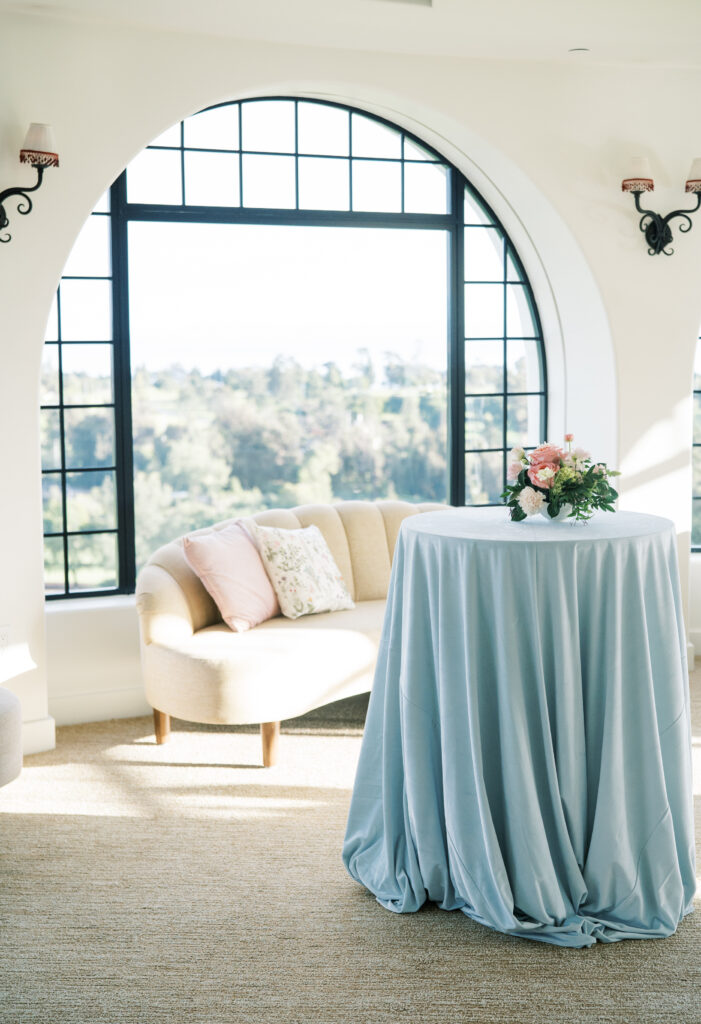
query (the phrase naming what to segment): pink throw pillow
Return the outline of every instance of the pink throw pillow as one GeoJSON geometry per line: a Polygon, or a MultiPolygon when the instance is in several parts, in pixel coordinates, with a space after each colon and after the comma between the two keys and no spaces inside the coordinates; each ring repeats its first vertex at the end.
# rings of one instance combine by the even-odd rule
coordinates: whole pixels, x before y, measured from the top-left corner
{"type": "Polygon", "coordinates": [[[186,536],[183,541],[185,558],[218,606],[223,619],[232,630],[243,632],[280,613],[278,601],[257,549],[243,527],[236,523],[204,534],[186,536]]]}

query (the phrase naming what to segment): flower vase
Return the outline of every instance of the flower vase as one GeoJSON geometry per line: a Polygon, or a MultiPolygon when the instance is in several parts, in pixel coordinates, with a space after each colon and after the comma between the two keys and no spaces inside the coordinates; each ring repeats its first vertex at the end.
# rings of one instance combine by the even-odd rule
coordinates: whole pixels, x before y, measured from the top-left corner
{"type": "Polygon", "coordinates": [[[558,514],[554,517],[550,516],[547,505],[540,509],[540,513],[547,521],[554,523],[560,523],[565,521],[569,518],[571,511],[572,513],[573,506],[569,504],[563,504],[558,514]]]}

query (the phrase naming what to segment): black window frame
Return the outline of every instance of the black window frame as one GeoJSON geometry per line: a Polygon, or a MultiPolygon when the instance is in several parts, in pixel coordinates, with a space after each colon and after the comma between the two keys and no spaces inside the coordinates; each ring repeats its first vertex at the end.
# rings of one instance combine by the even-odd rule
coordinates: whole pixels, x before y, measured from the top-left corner
{"type": "MultiPolygon", "coordinates": [[[[185,120],[180,122],[180,146],[148,146],[181,153],[181,204],[128,203],[126,167],[110,188],[110,211],[111,233],[111,258],[116,489],[116,530],[83,531],[118,534],[118,587],[95,590],[69,590],[69,573],[65,461],[62,469],[63,531],[50,536],[63,536],[65,592],[47,593],[47,600],[133,594],[136,580],[128,258],[128,225],[135,221],[226,224],[340,226],[445,231],[449,240],[447,313],[448,497],[451,506],[466,506],[466,454],[501,453],[503,482],[507,469],[507,398],[519,394],[508,390],[507,340],[520,340],[508,334],[506,307],[509,284],[522,284],[536,333],[525,340],[537,342],[540,365],[540,390],[523,393],[540,398],[540,440],[546,439],[548,418],[547,370],[543,332],[535,298],[522,261],[499,217],[467,177],[430,145],[406,129],[361,108],[314,98],[287,96],[267,96],[215,104],[205,110],[237,105],[239,130],[239,171],[244,152],[240,135],[243,105],[282,100],[295,103],[295,153],[278,154],[265,151],[265,155],[294,156],[296,172],[299,157],[297,125],[299,104],[319,104],[362,116],[401,134],[402,193],[401,206],[405,207],[404,182],[405,138],[433,156],[423,164],[439,163],[446,170],[447,212],[443,214],[352,211],[352,160],[386,159],[354,156],[350,144],[348,156],[350,178],[348,211],[185,205],[185,120]],[[488,340],[503,341],[503,390],[483,395],[503,399],[502,446],[495,448],[465,449],[467,399],[481,396],[466,392],[465,281],[465,227],[496,227],[503,239],[503,280],[486,282],[503,287],[503,336],[488,340]],[[465,224],[465,194],[486,214],[484,224],[465,224]],[[517,279],[508,277],[509,261],[517,271],[517,279]]],[[[62,410],[60,414],[60,446],[65,459],[65,432],[62,410]]],[[[243,176],[239,173],[239,203],[243,202],[243,176]]],[[[298,203],[299,177],[295,172],[296,198],[298,203]]],[[[196,152],[218,152],[213,150],[192,147],[196,152]]],[[[59,366],[59,389],[63,386],[59,366]]]]}

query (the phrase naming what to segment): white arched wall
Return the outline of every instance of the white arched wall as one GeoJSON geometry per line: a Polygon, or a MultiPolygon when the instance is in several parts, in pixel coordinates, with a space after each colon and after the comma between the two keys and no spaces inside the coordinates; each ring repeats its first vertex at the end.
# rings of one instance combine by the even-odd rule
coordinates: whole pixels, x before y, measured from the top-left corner
{"type": "MultiPolygon", "coordinates": [[[[44,120],[55,125],[62,167],[48,174],[30,218],[11,217],[12,242],[0,250],[3,374],[0,378],[0,425],[7,485],[0,509],[0,558],[5,573],[0,598],[0,624],[9,624],[11,644],[27,644],[38,667],[9,683],[23,701],[27,750],[51,745],[53,720],[76,721],[141,712],[134,612],[129,599],[53,602],[48,617],[48,655],[44,629],[38,419],[39,366],[46,314],[70,246],[97,198],[125,164],[165,127],[207,104],[227,99],[275,93],[324,95],[378,112],[424,137],[464,170],[499,213],[521,253],[536,293],[548,339],[551,438],[570,428],[597,455],[623,468],[622,504],[668,514],[677,523],[682,553],[688,541],[689,443],[691,425],[689,387],[699,303],[689,298],[701,247],[693,237],[683,239],[675,262],[647,256],[628,207],[615,192],[625,154],[618,138],[643,136],[651,114],[636,115],[642,72],[567,66],[464,61],[311,49],[8,17],[5,21],[6,54],[2,71],[5,100],[0,122],[0,171],[4,181],[30,180],[15,158],[27,121],[44,120]],[[657,309],[660,281],[673,318],[657,309]],[[660,325],[664,324],[666,346],[659,353],[660,325]]],[[[651,107],[687,103],[690,122],[699,75],[644,73],[651,107]]],[[[681,178],[683,155],[676,116],[661,126],[659,148],[681,178]]]]}

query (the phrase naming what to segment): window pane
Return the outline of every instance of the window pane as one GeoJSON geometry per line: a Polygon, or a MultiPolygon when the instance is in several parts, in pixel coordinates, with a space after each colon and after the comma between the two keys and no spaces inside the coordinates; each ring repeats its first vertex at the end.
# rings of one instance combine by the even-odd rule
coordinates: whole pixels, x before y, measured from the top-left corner
{"type": "Polygon", "coordinates": [[[466,492],[465,499],[467,504],[481,504],[496,503],[501,504],[502,500],[500,496],[504,488],[503,469],[503,452],[486,452],[484,453],[467,453],[465,457],[465,480],[466,492]]]}
{"type": "Polygon", "coordinates": [[[516,397],[509,397],[507,403],[507,446],[534,447],[541,443],[541,398],[537,396],[520,396],[516,397]]]}
{"type": "Polygon", "coordinates": [[[694,394],[693,403],[693,443],[701,443],[701,394],[694,394]]]}
{"type": "Polygon", "coordinates": [[[421,164],[405,163],[404,168],[404,192],[405,212],[445,214],[448,208],[447,169],[437,164],[421,164]]]}
{"type": "Polygon", "coordinates": [[[464,197],[464,216],[465,224],[480,225],[489,225],[493,224],[492,219],[477,198],[471,195],[467,188],[464,197]]]}
{"type": "Polygon", "coordinates": [[[507,334],[512,337],[531,337],[537,334],[530,310],[527,294],[524,285],[507,285],[507,334]]]}
{"type": "Polygon", "coordinates": [[[517,340],[509,339],[507,343],[507,385],[509,391],[538,391],[542,389],[540,346],[536,340],[517,340]]]}
{"type": "Polygon", "coordinates": [[[185,152],[185,202],[189,205],[216,206],[239,206],[239,155],[231,154],[196,152],[185,152]]]}
{"type": "Polygon", "coordinates": [[[301,157],[299,161],[299,209],[349,210],[349,162],[344,159],[301,157]]]}
{"type": "Polygon", "coordinates": [[[465,337],[502,337],[504,329],[503,302],[504,297],[503,286],[499,285],[466,284],[465,289],[465,337]]]}
{"type": "Polygon", "coordinates": [[[353,186],[353,209],[357,211],[401,212],[401,164],[378,161],[362,161],[354,160],[352,164],[353,186]]]}
{"type": "Polygon", "coordinates": [[[476,227],[465,229],[465,281],[502,281],[504,276],[504,242],[502,233],[496,228],[483,228],[476,227]]]}
{"type": "Polygon", "coordinates": [[[306,502],[385,497],[445,501],[447,493],[447,316],[446,231],[330,227],[136,222],[129,225],[133,435],[137,564],[141,564],[160,544],[196,527],[265,507],[288,507],[306,502]]]}
{"type": "Polygon", "coordinates": [[[184,141],[185,147],[193,148],[238,150],[239,139],[238,116],[238,109],[236,105],[225,105],[193,115],[184,121],[184,141]]]}
{"type": "Polygon", "coordinates": [[[65,446],[66,469],[93,468],[103,466],[114,465],[115,460],[114,441],[114,414],[112,409],[78,409],[66,408],[64,412],[65,446]]]}
{"type": "Polygon", "coordinates": [[[113,589],[117,588],[117,538],[115,534],[90,534],[82,536],[68,536],[69,585],[70,591],[113,589]]]}
{"type": "Polygon", "coordinates": [[[59,400],[58,373],[58,344],[44,344],[42,355],[40,393],[40,405],[58,404],[59,400]]]}
{"type": "Polygon", "coordinates": [[[180,122],[177,122],[156,138],[150,144],[151,146],[166,147],[179,147],[181,143],[181,135],[180,122]]]}
{"type": "Polygon", "coordinates": [[[407,160],[427,160],[432,161],[436,160],[435,155],[405,136],[404,139],[404,158],[407,160]]]}
{"type": "Polygon", "coordinates": [[[352,155],[380,158],[401,158],[401,134],[397,131],[374,120],[353,112],[351,116],[352,124],[352,155]]]}
{"type": "Polygon", "coordinates": [[[484,398],[466,398],[466,414],[465,445],[466,449],[503,448],[503,400],[501,396],[484,398]]]}
{"type": "Polygon", "coordinates": [[[519,281],[523,280],[521,271],[512,253],[510,245],[507,245],[507,263],[506,276],[508,281],[519,281]]]}
{"type": "Polygon", "coordinates": [[[61,456],[60,431],[60,413],[58,409],[42,409],[40,413],[41,459],[42,470],[60,469],[62,467],[61,456]]]}
{"type": "Polygon", "coordinates": [[[466,341],[465,346],[465,384],[467,393],[483,393],[504,392],[503,341],[498,340],[492,341],[466,341]]]}
{"type": "Polygon", "coordinates": [[[701,337],[695,348],[693,385],[693,389],[701,391],[701,337]]]}
{"type": "Polygon", "coordinates": [[[177,205],[182,203],[181,155],[179,151],[157,150],[146,149],[130,162],[127,172],[127,198],[130,203],[177,205]]]}
{"type": "Polygon", "coordinates": [[[278,208],[295,208],[295,159],[291,157],[243,155],[243,190],[244,206],[249,207],[278,208]]]}
{"type": "Polygon", "coordinates": [[[298,106],[298,149],[300,153],[339,156],[349,156],[349,115],[348,111],[319,104],[300,102],[298,106]]]}
{"type": "Polygon", "coordinates": [[[63,271],[63,276],[109,276],[111,272],[110,229],[110,218],[101,216],[90,216],[85,223],[78,236],[63,271]]]}
{"type": "Polygon", "coordinates": [[[112,344],[70,344],[62,346],[63,400],[66,405],[93,405],[108,404],[113,401],[112,372],[112,344]]]}
{"type": "Polygon", "coordinates": [[[57,297],[54,295],[46,327],[45,338],[46,341],[54,341],[58,340],[58,325],[57,302],[57,297]]]}
{"type": "Polygon", "coordinates": [[[108,529],[116,527],[116,499],[114,471],[90,473],[66,473],[67,492],[67,530],[76,531],[90,529],[108,529]]]}
{"type": "Polygon", "coordinates": [[[61,311],[61,337],[65,341],[111,340],[112,333],[111,282],[99,280],[62,280],[60,287],[61,311]]]}
{"type": "Polygon", "coordinates": [[[52,475],[47,474],[42,476],[43,524],[43,532],[48,533],[57,533],[63,531],[63,513],[61,479],[60,474],[52,475]]]}
{"type": "Polygon", "coordinates": [[[242,144],[245,151],[291,153],[295,152],[295,126],[294,103],[290,101],[255,101],[241,104],[242,126],[242,144]]]}
{"type": "Polygon", "coordinates": [[[701,496],[701,448],[695,446],[692,450],[692,471],[693,475],[692,480],[692,488],[694,495],[701,496]]]}
{"type": "Polygon", "coordinates": [[[47,537],[44,541],[44,580],[46,593],[56,594],[65,592],[64,559],[63,539],[59,537],[47,537]]]}

